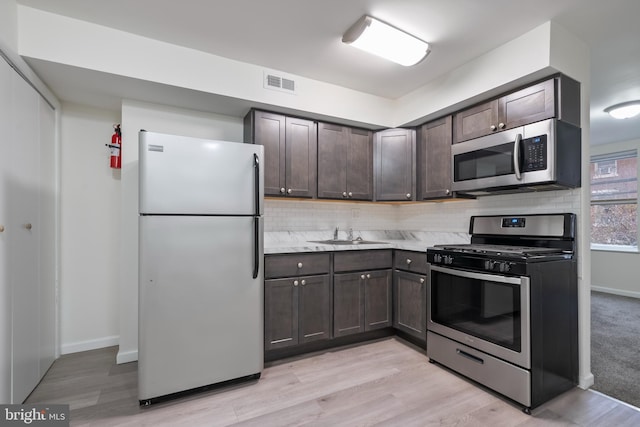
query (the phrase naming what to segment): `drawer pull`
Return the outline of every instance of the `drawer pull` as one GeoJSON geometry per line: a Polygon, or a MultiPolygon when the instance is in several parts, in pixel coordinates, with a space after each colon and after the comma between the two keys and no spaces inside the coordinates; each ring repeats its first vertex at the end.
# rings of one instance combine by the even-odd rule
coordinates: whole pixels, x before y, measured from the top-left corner
{"type": "Polygon", "coordinates": [[[296,279],[293,283],[294,286],[298,286],[299,285],[299,281],[297,280],[296,279]]]}
{"type": "Polygon", "coordinates": [[[302,279],[304,280],[301,280],[301,285],[304,286],[306,285],[306,280],[302,279]]]}
{"type": "Polygon", "coordinates": [[[297,268],[301,269],[303,267],[303,263],[302,262],[298,262],[297,264],[297,268]]]}
{"type": "Polygon", "coordinates": [[[469,359],[470,360],[479,364],[484,364],[484,363],[483,359],[480,358],[470,354],[462,350],[458,349],[456,349],[456,353],[459,355],[469,359]]]}
{"type": "Polygon", "coordinates": [[[359,277],[363,280],[365,279],[365,275],[363,274],[359,277]]]}
{"type": "Polygon", "coordinates": [[[425,279],[424,278],[420,278],[420,283],[423,284],[425,283],[425,279]]]}
{"type": "Polygon", "coordinates": [[[413,262],[412,261],[411,259],[407,259],[406,262],[407,265],[409,265],[413,262]]]}

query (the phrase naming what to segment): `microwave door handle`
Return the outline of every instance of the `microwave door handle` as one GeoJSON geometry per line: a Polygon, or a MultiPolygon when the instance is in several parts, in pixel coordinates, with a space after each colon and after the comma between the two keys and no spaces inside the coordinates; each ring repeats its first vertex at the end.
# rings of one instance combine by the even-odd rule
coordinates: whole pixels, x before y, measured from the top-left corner
{"type": "Polygon", "coordinates": [[[520,164],[520,147],[522,136],[520,133],[518,133],[515,140],[513,154],[513,158],[514,170],[517,181],[522,179],[521,175],[520,164]]]}

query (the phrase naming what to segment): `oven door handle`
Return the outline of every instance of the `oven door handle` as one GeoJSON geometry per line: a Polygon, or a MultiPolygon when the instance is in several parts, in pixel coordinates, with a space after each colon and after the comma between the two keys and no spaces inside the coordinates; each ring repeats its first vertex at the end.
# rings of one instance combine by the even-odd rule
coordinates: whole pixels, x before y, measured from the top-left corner
{"type": "Polygon", "coordinates": [[[520,277],[513,277],[493,274],[479,273],[437,266],[431,265],[429,269],[436,271],[455,276],[472,279],[489,281],[509,284],[522,285],[525,281],[526,278],[520,277]]]}

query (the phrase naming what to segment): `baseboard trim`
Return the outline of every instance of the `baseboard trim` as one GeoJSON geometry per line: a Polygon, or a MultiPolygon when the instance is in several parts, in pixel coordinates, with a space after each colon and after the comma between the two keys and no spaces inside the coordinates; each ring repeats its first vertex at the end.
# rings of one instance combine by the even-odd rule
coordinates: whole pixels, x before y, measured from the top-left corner
{"type": "Polygon", "coordinates": [[[122,364],[137,361],[138,359],[138,353],[137,349],[132,351],[126,351],[128,352],[119,351],[116,358],[116,363],[118,364],[122,364]]]}
{"type": "Polygon", "coordinates": [[[95,339],[62,344],[60,351],[62,355],[98,349],[118,345],[119,343],[119,336],[109,336],[106,337],[95,339]]]}
{"type": "Polygon", "coordinates": [[[590,372],[588,375],[580,377],[578,387],[584,390],[588,389],[594,385],[594,375],[590,372]]]}
{"type": "Polygon", "coordinates": [[[640,292],[632,291],[620,290],[620,289],[598,286],[594,286],[592,285],[590,290],[606,293],[627,297],[640,298],[640,292]]]}

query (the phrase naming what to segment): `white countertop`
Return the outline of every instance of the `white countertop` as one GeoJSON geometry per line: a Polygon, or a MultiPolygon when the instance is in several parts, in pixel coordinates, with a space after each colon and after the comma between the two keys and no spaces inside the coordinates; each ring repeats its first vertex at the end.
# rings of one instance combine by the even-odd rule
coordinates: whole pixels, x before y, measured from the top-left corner
{"type": "MultiPolygon", "coordinates": [[[[398,249],[423,252],[429,247],[439,244],[469,243],[470,239],[468,233],[454,232],[405,231],[383,230],[381,231],[353,231],[353,238],[361,237],[363,240],[377,242],[371,244],[335,245],[314,242],[332,239],[334,234],[329,231],[303,231],[265,232],[264,254],[273,254],[356,250],[379,249],[398,249]]],[[[340,231],[338,237],[345,240],[347,236],[345,231],[340,231]]]]}

